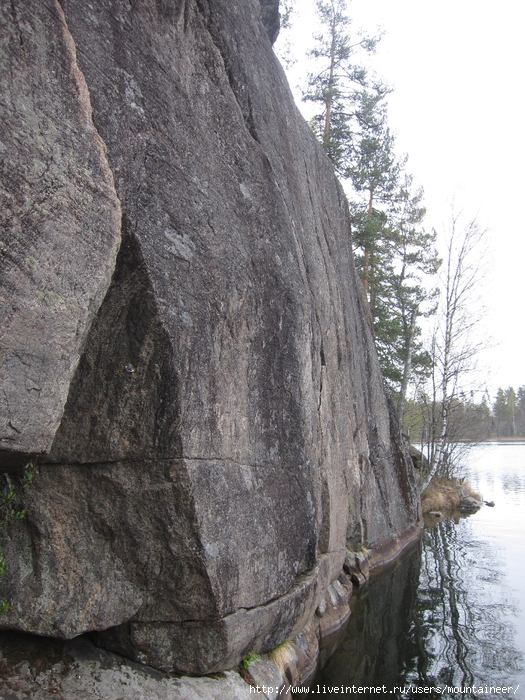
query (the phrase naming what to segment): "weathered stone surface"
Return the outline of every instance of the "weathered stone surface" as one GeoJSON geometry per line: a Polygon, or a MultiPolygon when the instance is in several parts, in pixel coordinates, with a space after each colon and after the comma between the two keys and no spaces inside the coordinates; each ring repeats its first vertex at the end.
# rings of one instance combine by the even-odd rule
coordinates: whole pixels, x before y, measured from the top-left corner
{"type": "Polygon", "coordinates": [[[60,467],[43,467],[25,498],[26,518],[8,522],[10,537],[3,547],[11,569],[2,582],[2,597],[11,601],[11,609],[2,619],[3,625],[47,635],[70,638],[83,632],[118,625],[138,614],[154,620],[209,619],[218,616],[205,566],[205,554],[199,540],[190,485],[178,462],[155,462],[60,467]]]}
{"type": "Polygon", "coordinates": [[[338,632],[345,624],[348,620],[350,615],[349,601],[352,591],[352,585],[349,579],[344,574],[340,577],[346,579],[342,584],[340,580],[333,581],[329,586],[324,598],[325,603],[323,615],[319,615],[319,634],[320,638],[326,638],[338,632]]]}
{"type": "Polygon", "coordinates": [[[183,673],[200,674],[216,672],[225,668],[231,668],[251,652],[260,653],[271,651],[283,641],[297,636],[312,617],[329,582],[330,558],[324,555],[314,570],[301,578],[287,594],[264,605],[247,610],[241,608],[234,613],[216,620],[190,621],[178,623],[170,622],[131,622],[96,635],[98,642],[137,661],[168,671],[173,669],[183,673]]]}
{"type": "MultiPolygon", "coordinates": [[[[69,370],[51,373],[62,389],[44,440],[18,450],[25,453],[45,451],[36,480],[19,498],[28,517],[9,523],[9,539],[2,543],[11,570],[4,582],[11,609],[1,622],[6,627],[68,638],[92,629],[101,632],[99,641],[160,668],[199,673],[232,668],[250,651],[267,651],[302,630],[343,565],[347,548],[401,546],[403,535],[418,522],[418,497],[412,464],[394,414],[386,400],[375,353],[366,301],[352,261],[348,207],[329,163],[294,106],[286,81],[271,49],[265,7],[256,0],[187,0],[183,2],[95,3],[43,0],[38,11],[55,18],[44,26],[32,21],[31,42],[58,47],[46,55],[47,71],[59,70],[72,52],[60,37],[73,37],[80,69],[87,85],[101,157],[104,141],[109,165],[98,183],[105,193],[112,174],[123,212],[121,249],[115,262],[116,243],[98,247],[82,282],[94,291],[73,346],[63,347],[69,370]]],[[[85,159],[84,141],[73,138],[73,161],[85,159]]],[[[71,80],[57,72],[57,104],[71,80]]],[[[28,12],[27,0],[12,0],[15,13],[28,12]]],[[[39,345],[41,336],[27,327],[28,344],[39,345]]],[[[26,231],[13,229],[18,246],[26,245],[26,231]]],[[[53,275],[67,279],[55,255],[53,275]]],[[[40,74],[35,66],[23,80],[31,82],[40,74]]],[[[40,419],[32,408],[28,421],[38,427],[40,419]]],[[[81,262],[83,247],[72,243],[81,262]]],[[[76,300],[75,290],[61,296],[76,300]]]]}
{"type": "Polygon", "coordinates": [[[395,536],[383,541],[378,542],[374,548],[368,553],[369,565],[369,570],[376,574],[387,567],[398,559],[402,553],[409,550],[416,545],[421,534],[421,524],[418,522],[395,536]]]}
{"type": "Polygon", "coordinates": [[[291,694],[289,690],[290,685],[280,668],[274,663],[266,657],[261,656],[252,660],[247,664],[245,669],[241,670],[241,674],[244,678],[252,687],[252,694],[271,700],[291,700],[291,694]]]}
{"type": "Polygon", "coordinates": [[[314,617],[303,629],[301,633],[282,647],[275,650],[269,654],[269,658],[282,669],[286,678],[291,686],[308,686],[313,679],[316,673],[319,650],[319,630],[317,622],[314,617]]]}
{"type": "Polygon", "coordinates": [[[249,662],[241,672],[245,680],[255,687],[259,693],[266,688],[266,698],[282,698],[289,699],[294,697],[292,692],[294,688],[304,688],[309,686],[316,673],[319,650],[319,622],[317,618],[313,618],[303,629],[300,634],[280,645],[269,653],[249,662]]]}
{"type": "MultiPolygon", "coordinates": [[[[67,642],[24,635],[0,635],[0,696],[5,700],[106,700],[248,700],[254,697],[249,685],[234,671],[224,673],[212,678],[174,678],[148,667],[142,667],[96,647],[87,639],[83,637],[67,642]]],[[[254,696],[264,700],[265,695],[254,696]]]]}
{"type": "Polygon", "coordinates": [[[461,513],[467,514],[471,514],[476,512],[480,509],[483,504],[483,502],[479,500],[468,494],[466,490],[462,487],[460,490],[460,496],[459,509],[461,513]]]}
{"type": "Polygon", "coordinates": [[[93,126],[88,89],[76,63],[75,47],[58,4],[22,2],[0,3],[0,74],[2,78],[0,109],[2,128],[0,147],[0,472],[25,465],[31,457],[49,450],[58,426],[86,334],[109,284],[120,239],[120,208],[102,142],[93,126]]]}
{"type": "Polygon", "coordinates": [[[344,570],[348,575],[355,586],[360,588],[369,578],[370,568],[367,554],[362,551],[356,552],[348,549],[345,556],[344,570]]]}

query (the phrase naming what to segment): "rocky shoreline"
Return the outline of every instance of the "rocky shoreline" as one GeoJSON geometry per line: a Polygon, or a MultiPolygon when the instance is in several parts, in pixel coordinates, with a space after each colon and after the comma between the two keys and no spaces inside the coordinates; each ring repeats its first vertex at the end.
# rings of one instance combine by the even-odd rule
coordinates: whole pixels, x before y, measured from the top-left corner
{"type": "Polygon", "coordinates": [[[454,478],[450,479],[434,477],[422,494],[422,512],[426,519],[439,519],[456,515],[463,516],[475,513],[482,507],[483,503],[480,495],[475,492],[470,486],[461,479],[454,478]]]}
{"type": "Polygon", "coordinates": [[[353,589],[364,586],[372,573],[375,577],[395,562],[405,551],[416,543],[422,530],[420,524],[406,530],[401,536],[371,551],[347,552],[344,568],[339,577],[329,585],[313,616],[298,634],[267,654],[252,654],[238,668],[205,676],[195,677],[166,673],[97,646],[90,635],[83,635],[71,640],[61,640],[15,632],[0,632],[0,690],[2,700],[52,700],[88,699],[123,700],[131,697],[135,700],[244,700],[254,696],[254,687],[261,699],[291,698],[290,687],[310,685],[318,669],[336,649],[350,616],[349,600],[353,589]]]}

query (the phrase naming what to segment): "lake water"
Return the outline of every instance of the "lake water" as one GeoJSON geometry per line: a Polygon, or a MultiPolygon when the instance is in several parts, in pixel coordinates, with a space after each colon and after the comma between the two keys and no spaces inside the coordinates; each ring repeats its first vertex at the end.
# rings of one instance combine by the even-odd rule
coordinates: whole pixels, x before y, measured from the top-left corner
{"type": "Polygon", "coordinates": [[[460,521],[447,520],[426,531],[418,545],[398,562],[393,569],[379,577],[353,599],[350,623],[343,641],[316,680],[312,689],[318,697],[377,698],[386,695],[390,698],[491,698],[511,695],[518,700],[525,700],[525,443],[499,444],[490,443],[473,446],[463,470],[468,480],[486,501],[495,501],[495,508],[485,506],[477,513],[460,521]],[[381,692],[358,692],[357,687],[384,686],[381,692]]]}

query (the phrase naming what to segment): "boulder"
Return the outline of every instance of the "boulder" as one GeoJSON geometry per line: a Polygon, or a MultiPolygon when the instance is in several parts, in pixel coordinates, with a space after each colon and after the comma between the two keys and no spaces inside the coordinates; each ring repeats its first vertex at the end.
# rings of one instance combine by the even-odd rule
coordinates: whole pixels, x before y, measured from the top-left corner
{"type": "Polygon", "coordinates": [[[370,573],[369,559],[366,551],[358,551],[358,552],[347,550],[345,557],[344,570],[349,577],[352,583],[358,588],[368,581],[370,573]]]}
{"type": "Polygon", "coordinates": [[[480,509],[483,504],[483,502],[471,496],[462,486],[460,490],[460,495],[459,508],[460,512],[464,514],[471,514],[476,512],[480,509]]]}

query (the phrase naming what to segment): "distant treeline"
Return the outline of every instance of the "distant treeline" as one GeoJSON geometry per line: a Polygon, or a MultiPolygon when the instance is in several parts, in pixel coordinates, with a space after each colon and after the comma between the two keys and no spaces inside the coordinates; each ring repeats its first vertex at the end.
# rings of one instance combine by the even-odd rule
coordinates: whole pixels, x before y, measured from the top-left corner
{"type": "Polygon", "coordinates": [[[512,387],[505,390],[499,387],[492,409],[493,417],[493,435],[497,437],[525,437],[525,386],[520,386],[516,393],[512,387]]]}
{"type": "MultiPolygon", "coordinates": [[[[486,392],[481,401],[476,401],[473,396],[461,394],[454,401],[450,411],[447,437],[450,442],[469,442],[483,441],[496,438],[525,438],[525,386],[521,386],[516,392],[512,387],[498,389],[495,401],[491,402],[486,392]]],[[[417,400],[407,401],[404,418],[404,428],[414,442],[426,443],[432,422],[432,414],[439,411],[439,406],[435,406],[423,395],[417,400]]]]}

